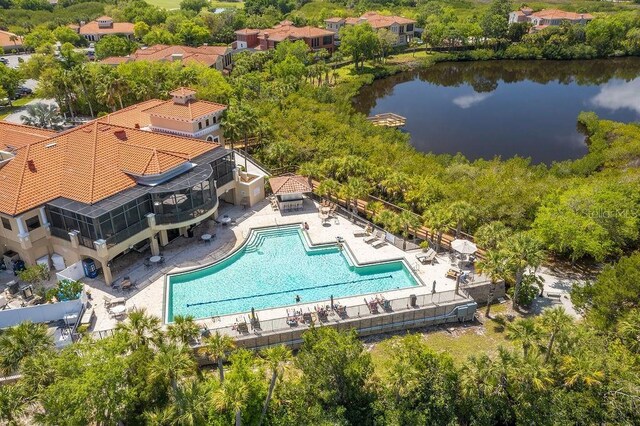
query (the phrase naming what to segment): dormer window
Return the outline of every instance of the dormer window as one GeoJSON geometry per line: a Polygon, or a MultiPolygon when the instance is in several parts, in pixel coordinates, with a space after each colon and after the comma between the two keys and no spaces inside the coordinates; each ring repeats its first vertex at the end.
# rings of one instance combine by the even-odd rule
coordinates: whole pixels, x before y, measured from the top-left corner
{"type": "Polygon", "coordinates": [[[215,115],[213,118],[213,124],[216,124],[217,122],[217,118],[215,115]]]}
{"type": "Polygon", "coordinates": [[[202,129],[202,122],[198,122],[198,128],[201,129],[202,129]]]}
{"type": "Polygon", "coordinates": [[[207,117],[206,122],[206,126],[207,128],[210,124],[210,121],[207,117]]]}

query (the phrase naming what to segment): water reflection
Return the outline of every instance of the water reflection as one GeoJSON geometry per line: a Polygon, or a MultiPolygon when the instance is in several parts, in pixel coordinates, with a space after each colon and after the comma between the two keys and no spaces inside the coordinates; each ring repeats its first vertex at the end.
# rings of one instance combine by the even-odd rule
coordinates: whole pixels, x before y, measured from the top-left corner
{"type": "Polygon", "coordinates": [[[601,88],[599,93],[591,99],[591,103],[596,107],[605,108],[612,111],[616,111],[620,109],[628,109],[634,111],[640,115],[640,78],[628,82],[618,81],[613,81],[606,84],[601,88]]]}
{"type": "Polygon", "coordinates": [[[477,104],[490,97],[492,93],[473,93],[475,94],[459,96],[453,99],[452,102],[459,107],[463,109],[467,109],[477,104]]]}
{"type": "Polygon", "coordinates": [[[354,100],[354,108],[365,114],[392,112],[408,117],[404,130],[410,134],[412,143],[419,151],[452,154],[460,152],[471,159],[516,156],[529,157],[536,163],[579,158],[588,151],[583,136],[576,128],[577,115],[584,110],[592,110],[604,118],[627,122],[637,120],[640,113],[640,58],[625,58],[608,60],[578,61],[504,61],[453,63],[442,63],[425,70],[403,73],[378,81],[364,88],[354,100]]]}

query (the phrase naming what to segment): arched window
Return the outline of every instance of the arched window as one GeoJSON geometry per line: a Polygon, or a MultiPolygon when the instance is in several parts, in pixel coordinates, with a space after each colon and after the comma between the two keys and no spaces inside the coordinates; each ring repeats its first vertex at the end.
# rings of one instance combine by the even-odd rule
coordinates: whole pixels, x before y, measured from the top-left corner
{"type": "Polygon", "coordinates": [[[209,142],[213,142],[214,140],[213,136],[209,135],[210,136],[207,136],[206,140],[209,142]]]}

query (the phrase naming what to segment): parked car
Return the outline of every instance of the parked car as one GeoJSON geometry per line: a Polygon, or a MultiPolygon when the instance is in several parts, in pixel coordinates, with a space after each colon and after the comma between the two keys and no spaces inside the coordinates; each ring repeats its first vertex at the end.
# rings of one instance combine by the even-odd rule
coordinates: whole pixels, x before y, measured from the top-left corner
{"type": "Polygon", "coordinates": [[[4,65],[8,65],[9,63],[8,59],[3,57],[0,57],[0,63],[3,63],[4,65]]]}
{"type": "Polygon", "coordinates": [[[34,91],[30,88],[25,86],[21,86],[16,90],[26,96],[27,95],[31,95],[33,92],[34,91]]]}

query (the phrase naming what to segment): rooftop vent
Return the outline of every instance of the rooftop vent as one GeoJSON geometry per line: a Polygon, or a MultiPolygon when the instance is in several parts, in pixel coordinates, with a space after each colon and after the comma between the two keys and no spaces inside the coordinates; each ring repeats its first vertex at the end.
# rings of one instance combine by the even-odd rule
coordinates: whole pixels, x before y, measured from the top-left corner
{"type": "Polygon", "coordinates": [[[45,148],[52,148],[56,146],[57,145],[54,141],[54,143],[50,143],[45,145],[45,148]]]}
{"type": "Polygon", "coordinates": [[[114,135],[119,139],[121,140],[125,140],[129,139],[127,137],[126,131],[122,129],[119,129],[114,131],[114,135]]]}
{"type": "Polygon", "coordinates": [[[37,168],[36,168],[34,160],[31,160],[31,159],[27,161],[27,166],[28,164],[29,171],[33,172],[37,172],[37,168]]]}

